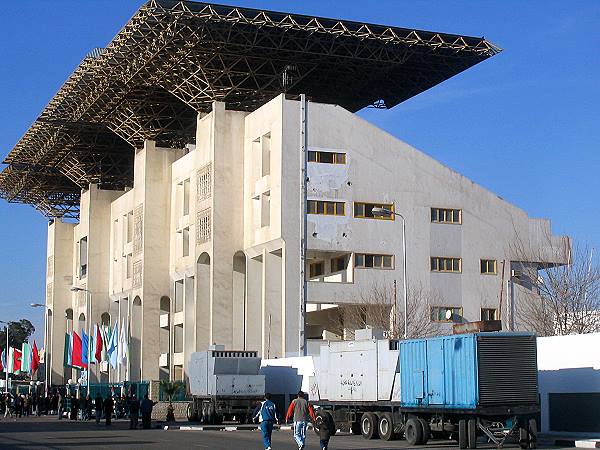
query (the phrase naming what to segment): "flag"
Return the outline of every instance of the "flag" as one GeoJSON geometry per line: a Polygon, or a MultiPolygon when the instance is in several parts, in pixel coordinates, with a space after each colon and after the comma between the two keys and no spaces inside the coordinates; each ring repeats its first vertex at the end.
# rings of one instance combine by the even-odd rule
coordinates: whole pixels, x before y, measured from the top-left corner
{"type": "Polygon", "coordinates": [[[29,373],[31,365],[31,347],[29,343],[27,342],[23,342],[22,344],[21,355],[21,371],[24,372],[29,373]]]}
{"type": "Polygon", "coordinates": [[[108,358],[113,369],[116,369],[117,365],[118,347],[118,325],[116,321],[110,336],[110,339],[107,350],[108,358]]]}
{"type": "Polygon", "coordinates": [[[102,358],[103,342],[102,335],[100,330],[100,326],[96,323],[95,330],[95,345],[94,347],[95,359],[99,364],[102,360],[102,358]]]}
{"type": "Polygon", "coordinates": [[[110,340],[110,325],[106,325],[105,327],[104,325],[100,327],[100,333],[101,331],[103,345],[102,348],[101,361],[107,361],[109,360],[108,353],[108,347],[110,340]]]}
{"type": "Polygon", "coordinates": [[[0,371],[4,371],[6,367],[6,353],[5,349],[3,349],[1,354],[0,363],[0,371]]]}
{"type": "Polygon", "coordinates": [[[73,341],[71,333],[66,333],[65,335],[64,352],[64,366],[67,367],[71,367],[72,365],[72,347],[73,341]]]}
{"type": "Polygon", "coordinates": [[[34,341],[32,352],[31,371],[31,376],[35,375],[36,372],[40,366],[40,360],[39,353],[35,340],[34,341]]]}
{"type": "Polygon", "coordinates": [[[82,341],[79,335],[74,331],[72,333],[73,338],[72,351],[72,356],[71,358],[73,367],[80,369],[83,367],[82,354],[82,341]]]}
{"type": "Polygon", "coordinates": [[[82,341],[81,352],[82,367],[87,369],[88,365],[89,345],[89,339],[87,335],[83,329],[82,328],[81,341],[82,341]]]}
{"type": "Polygon", "coordinates": [[[8,369],[9,373],[19,374],[21,370],[21,358],[22,354],[20,350],[16,349],[17,348],[9,347],[8,369]]]}
{"type": "Polygon", "coordinates": [[[122,366],[127,364],[128,356],[127,333],[126,319],[122,323],[121,332],[119,338],[119,353],[118,351],[119,358],[119,362],[122,366]]]}

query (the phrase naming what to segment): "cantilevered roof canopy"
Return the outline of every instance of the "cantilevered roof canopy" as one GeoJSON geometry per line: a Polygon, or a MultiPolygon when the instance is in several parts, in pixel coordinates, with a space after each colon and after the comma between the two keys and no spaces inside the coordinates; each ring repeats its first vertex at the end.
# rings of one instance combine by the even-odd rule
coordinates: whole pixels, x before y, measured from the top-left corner
{"type": "Polygon", "coordinates": [[[107,189],[121,189],[131,184],[133,177],[133,148],[141,146],[145,139],[155,140],[160,145],[178,148],[195,141],[196,112],[209,111],[214,100],[225,102],[228,109],[251,111],[283,92],[291,95],[306,93],[313,101],[338,104],[354,112],[368,106],[390,108],[499,52],[499,48],[484,39],[354,22],[186,1],[151,0],[140,9],[106,48],[93,51],[84,59],[6,158],[7,167],[0,175],[0,196],[11,202],[31,203],[48,217],[77,217],[80,190],[94,182],[107,189]]]}

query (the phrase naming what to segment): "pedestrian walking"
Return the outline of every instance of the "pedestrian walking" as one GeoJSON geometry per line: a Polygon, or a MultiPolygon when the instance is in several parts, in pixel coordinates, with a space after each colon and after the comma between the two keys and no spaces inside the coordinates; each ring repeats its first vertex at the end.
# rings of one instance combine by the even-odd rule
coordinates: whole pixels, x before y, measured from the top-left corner
{"type": "Polygon", "coordinates": [[[333,431],[332,426],[332,422],[326,419],[330,416],[325,416],[320,423],[318,428],[318,432],[320,440],[320,450],[328,450],[328,446],[331,435],[333,431]]]}
{"type": "Polygon", "coordinates": [[[133,394],[130,399],[129,403],[130,425],[130,429],[137,429],[138,425],[140,407],[140,403],[135,394],[133,394]]]}
{"type": "Polygon", "coordinates": [[[109,395],[104,401],[103,407],[104,409],[105,418],[105,422],[107,426],[111,425],[111,423],[112,415],[114,407],[114,402],[111,396],[109,395]]]}
{"type": "Polygon", "coordinates": [[[308,422],[312,420],[314,423],[315,415],[313,407],[306,400],[303,392],[299,391],[296,399],[293,400],[289,407],[285,417],[286,423],[293,416],[293,431],[295,440],[299,450],[305,449],[306,431],[308,422]]]}
{"type": "Polygon", "coordinates": [[[98,392],[94,401],[95,411],[96,424],[99,425],[102,417],[103,403],[103,399],[100,393],[98,392]]]}
{"type": "Polygon", "coordinates": [[[151,418],[153,407],[156,403],[149,399],[147,394],[145,394],[140,406],[142,417],[142,425],[143,429],[147,429],[151,428],[151,418]]]}
{"type": "Polygon", "coordinates": [[[4,417],[13,416],[13,401],[12,397],[10,393],[7,393],[5,397],[5,410],[4,417]]]}
{"type": "Polygon", "coordinates": [[[274,424],[279,422],[276,406],[271,400],[271,395],[267,392],[264,397],[264,401],[260,405],[257,412],[254,417],[254,420],[258,419],[262,435],[264,447],[267,450],[271,450],[271,438],[274,424]]]}
{"type": "Polygon", "coordinates": [[[72,396],[71,401],[70,419],[73,420],[77,421],[78,419],[79,405],[79,400],[77,397],[73,397],[72,396]]]}
{"type": "Polygon", "coordinates": [[[58,419],[61,420],[62,420],[63,411],[64,405],[64,399],[62,394],[58,393],[56,401],[57,403],[58,419]]]}
{"type": "Polygon", "coordinates": [[[79,405],[81,412],[81,419],[84,421],[88,419],[86,419],[86,415],[88,404],[88,397],[86,396],[84,397],[82,397],[79,403],[79,405]]]}

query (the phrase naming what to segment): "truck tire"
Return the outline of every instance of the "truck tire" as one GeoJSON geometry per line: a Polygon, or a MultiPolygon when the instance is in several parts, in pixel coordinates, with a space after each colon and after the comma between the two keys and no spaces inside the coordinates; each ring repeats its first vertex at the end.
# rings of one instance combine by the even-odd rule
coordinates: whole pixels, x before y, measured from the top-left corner
{"type": "Polygon", "coordinates": [[[423,431],[421,423],[417,418],[411,418],[407,420],[404,431],[405,437],[407,442],[411,445],[420,445],[423,438],[423,431]]]}
{"type": "Polygon", "coordinates": [[[380,439],[387,441],[394,440],[394,428],[393,417],[391,413],[387,412],[377,413],[378,421],[378,432],[380,439]]]}
{"type": "Polygon", "coordinates": [[[420,418],[418,419],[421,424],[423,432],[421,442],[420,440],[420,445],[424,445],[427,443],[431,436],[431,429],[429,423],[424,419],[420,418]]]}
{"type": "Polygon", "coordinates": [[[465,449],[468,447],[467,428],[466,420],[462,419],[458,421],[458,438],[459,448],[461,449],[465,449]]]}
{"type": "Polygon", "coordinates": [[[377,416],[371,412],[367,412],[362,415],[360,425],[361,423],[361,433],[364,439],[374,439],[378,437],[378,427],[377,416]]]}
{"type": "Polygon", "coordinates": [[[473,449],[477,448],[477,423],[475,419],[469,419],[467,423],[468,445],[469,449],[473,449]]]}
{"type": "Polygon", "coordinates": [[[198,414],[196,410],[195,411],[194,403],[189,403],[187,407],[187,417],[188,421],[193,422],[197,421],[198,419],[198,414]]]}

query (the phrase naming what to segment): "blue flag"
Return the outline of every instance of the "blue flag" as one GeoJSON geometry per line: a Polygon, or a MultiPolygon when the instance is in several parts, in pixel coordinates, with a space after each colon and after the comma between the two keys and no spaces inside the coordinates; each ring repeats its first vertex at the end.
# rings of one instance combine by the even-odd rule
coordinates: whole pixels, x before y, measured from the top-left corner
{"type": "Polygon", "coordinates": [[[87,368],[88,362],[89,340],[84,330],[82,330],[82,339],[81,337],[82,343],[81,348],[82,356],[81,361],[82,359],[82,365],[87,368]]]}
{"type": "Polygon", "coordinates": [[[114,327],[111,333],[109,342],[107,348],[107,352],[110,363],[114,370],[117,366],[118,348],[118,325],[115,321],[114,327]]]}

